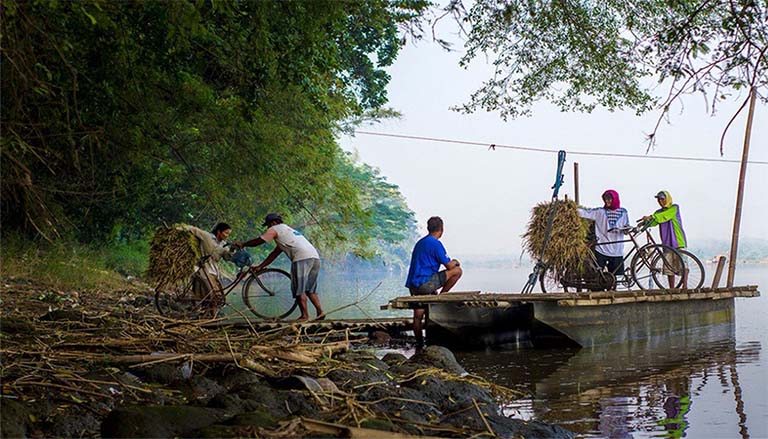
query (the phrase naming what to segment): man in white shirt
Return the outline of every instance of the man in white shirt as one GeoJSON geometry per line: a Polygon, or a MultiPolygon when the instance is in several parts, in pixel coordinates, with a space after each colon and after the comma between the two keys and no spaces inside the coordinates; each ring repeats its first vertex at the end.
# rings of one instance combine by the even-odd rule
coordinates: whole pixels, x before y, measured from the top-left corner
{"type": "Polygon", "coordinates": [[[243,243],[233,243],[239,247],[248,247],[257,246],[275,240],[276,247],[263,262],[254,267],[255,271],[270,265],[283,251],[291,261],[291,279],[293,296],[297,301],[301,314],[298,320],[308,320],[307,298],[312,302],[316,310],[318,319],[324,318],[322,307],[317,294],[317,281],[320,268],[320,257],[315,247],[299,232],[284,223],[282,217],[275,213],[270,213],[265,218],[263,225],[269,228],[261,236],[243,243]]]}

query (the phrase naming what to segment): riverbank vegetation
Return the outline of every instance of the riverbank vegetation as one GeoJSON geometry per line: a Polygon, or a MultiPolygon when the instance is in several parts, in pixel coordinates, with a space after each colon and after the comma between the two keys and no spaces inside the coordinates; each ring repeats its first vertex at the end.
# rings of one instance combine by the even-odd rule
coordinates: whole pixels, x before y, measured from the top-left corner
{"type": "Polygon", "coordinates": [[[0,214],[3,237],[3,270],[54,270],[63,262],[70,262],[74,272],[84,267],[97,270],[114,268],[138,276],[145,261],[134,259],[158,224],[184,222],[207,228],[220,220],[232,224],[235,238],[245,239],[259,233],[262,216],[271,210],[283,213],[288,222],[303,230],[326,255],[339,259],[352,255],[396,261],[401,240],[413,232],[414,217],[396,186],[340,148],[335,136],[356,123],[397,114],[385,106],[388,75],[383,68],[392,64],[406,36],[417,36],[426,1],[306,2],[108,2],[97,0],[74,2],[26,2],[10,0],[3,3],[2,40],[2,170],[0,214]]]}

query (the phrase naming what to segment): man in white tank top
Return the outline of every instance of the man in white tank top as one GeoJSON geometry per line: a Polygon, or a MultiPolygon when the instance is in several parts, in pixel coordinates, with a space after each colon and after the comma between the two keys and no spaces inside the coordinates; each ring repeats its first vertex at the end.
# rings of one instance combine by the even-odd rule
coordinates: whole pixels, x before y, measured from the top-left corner
{"type": "Polygon", "coordinates": [[[307,298],[311,301],[316,310],[318,319],[324,319],[322,307],[317,294],[317,280],[320,268],[320,257],[315,247],[299,232],[284,223],[282,217],[275,213],[270,213],[265,218],[263,225],[269,227],[261,236],[243,243],[233,243],[239,247],[248,247],[257,246],[275,240],[276,248],[270,253],[264,261],[253,268],[257,270],[269,266],[283,251],[291,261],[291,276],[293,297],[297,300],[301,313],[299,320],[308,320],[307,298]]]}

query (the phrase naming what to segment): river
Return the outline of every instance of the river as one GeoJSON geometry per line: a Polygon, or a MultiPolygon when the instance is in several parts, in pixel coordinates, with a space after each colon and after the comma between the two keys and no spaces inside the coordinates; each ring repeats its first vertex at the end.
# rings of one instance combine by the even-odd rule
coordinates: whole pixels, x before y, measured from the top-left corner
{"type": "MultiPolygon", "coordinates": [[[[762,298],[736,299],[735,323],[658,340],[637,342],[594,349],[544,349],[526,348],[455,352],[459,361],[469,372],[520,391],[526,396],[507,407],[508,414],[525,419],[534,419],[557,424],[588,437],[635,438],[666,437],[717,438],[768,438],[768,363],[762,354],[762,347],[768,345],[765,317],[768,313],[768,297],[764,289],[762,298]]],[[[319,289],[324,306],[328,311],[356,303],[333,314],[333,318],[351,318],[409,316],[408,311],[383,311],[378,308],[392,298],[406,294],[403,275],[364,273],[354,274],[323,273],[319,289]]],[[[505,292],[520,291],[530,269],[484,269],[467,267],[455,291],[479,290],[505,292]]],[[[737,270],[736,285],[768,285],[768,265],[746,265],[737,270]]],[[[715,268],[706,265],[708,274],[715,268]]]]}

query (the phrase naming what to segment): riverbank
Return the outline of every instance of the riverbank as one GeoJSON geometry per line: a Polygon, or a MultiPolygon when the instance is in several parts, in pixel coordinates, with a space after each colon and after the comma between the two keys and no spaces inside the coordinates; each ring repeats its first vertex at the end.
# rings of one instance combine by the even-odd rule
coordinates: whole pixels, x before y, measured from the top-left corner
{"type": "Polygon", "coordinates": [[[308,436],[391,437],[395,434],[448,437],[488,436],[509,437],[573,437],[565,429],[535,421],[527,422],[501,415],[501,406],[522,395],[465,373],[449,350],[434,345],[409,358],[392,351],[382,356],[387,336],[374,341],[370,337],[342,331],[308,334],[296,325],[258,334],[247,328],[213,326],[198,322],[168,320],[154,313],[147,287],[137,283],[123,290],[77,292],[53,290],[18,281],[1,285],[0,325],[2,344],[2,437],[164,437],[181,436],[204,437],[304,437],[308,436]]]}

